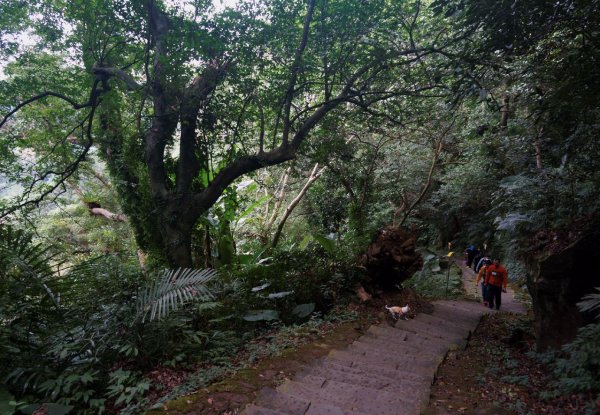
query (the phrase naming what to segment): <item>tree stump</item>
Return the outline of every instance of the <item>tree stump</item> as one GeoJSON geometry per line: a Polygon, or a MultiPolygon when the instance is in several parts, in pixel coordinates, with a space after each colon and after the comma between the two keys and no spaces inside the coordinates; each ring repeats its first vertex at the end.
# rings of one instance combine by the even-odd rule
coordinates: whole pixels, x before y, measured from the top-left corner
{"type": "Polygon", "coordinates": [[[374,241],[369,246],[363,260],[363,264],[372,280],[375,285],[384,290],[391,290],[399,287],[403,281],[407,280],[417,271],[422,267],[423,263],[421,255],[415,251],[416,236],[401,228],[389,226],[380,231],[374,241]]]}

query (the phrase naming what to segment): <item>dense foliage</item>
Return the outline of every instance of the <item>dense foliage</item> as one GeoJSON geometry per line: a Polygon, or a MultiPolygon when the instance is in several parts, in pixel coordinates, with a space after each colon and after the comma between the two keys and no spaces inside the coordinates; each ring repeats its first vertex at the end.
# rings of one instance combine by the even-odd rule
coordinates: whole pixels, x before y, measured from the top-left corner
{"type": "MultiPolygon", "coordinates": [[[[424,269],[404,284],[431,296],[459,295],[460,276],[433,252],[461,251],[468,244],[485,245],[505,263],[513,280],[525,278],[523,259],[533,234],[548,229],[590,226],[600,214],[600,82],[596,73],[600,50],[600,3],[594,0],[516,1],[446,0],[422,1],[286,0],[241,1],[233,8],[216,9],[209,1],[5,1],[0,6],[0,77],[0,402],[12,400],[5,413],[33,404],[54,403],[57,414],[73,406],[78,413],[137,412],[161,393],[149,376],[154,367],[169,366],[206,380],[223,376],[225,362],[246,340],[274,327],[304,323],[344,303],[367,276],[360,257],[379,229],[390,224],[410,229],[423,245],[424,269]]],[[[598,325],[585,328],[554,365],[563,376],[557,391],[597,391],[594,356],[598,325]]]]}

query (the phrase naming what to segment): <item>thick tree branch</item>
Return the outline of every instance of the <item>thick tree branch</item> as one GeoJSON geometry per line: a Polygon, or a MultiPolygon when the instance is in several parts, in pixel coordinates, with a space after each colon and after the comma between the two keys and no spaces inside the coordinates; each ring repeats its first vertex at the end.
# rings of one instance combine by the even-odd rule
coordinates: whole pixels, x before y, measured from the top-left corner
{"type": "Polygon", "coordinates": [[[70,98],[62,94],[54,92],[48,91],[37,95],[27,100],[20,103],[4,117],[0,123],[0,129],[6,123],[8,119],[22,108],[26,106],[31,103],[46,97],[50,96],[59,98],[67,102],[75,109],[79,109],[92,106],[92,101],[91,99],[86,102],[82,104],[79,104],[70,98]]]}
{"type": "Polygon", "coordinates": [[[92,73],[98,77],[102,78],[103,77],[107,78],[112,77],[119,79],[125,83],[128,89],[133,91],[142,90],[149,92],[145,86],[138,83],[133,77],[123,70],[118,68],[110,67],[104,67],[98,64],[95,64],[92,69],[92,73]]]}
{"type": "Polygon", "coordinates": [[[90,210],[90,214],[97,216],[101,216],[105,218],[113,221],[122,222],[126,222],[126,217],[125,215],[120,213],[118,214],[109,211],[103,208],[99,207],[95,207],[88,209],[90,210]]]}
{"type": "Polygon", "coordinates": [[[153,98],[154,115],[151,127],[146,133],[144,137],[146,164],[147,162],[150,182],[154,195],[162,199],[167,199],[166,172],[164,162],[164,154],[165,148],[177,125],[177,117],[175,111],[176,106],[172,94],[163,83],[166,77],[164,65],[166,61],[167,48],[165,39],[169,26],[168,18],[158,7],[154,0],[148,0],[148,18],[151,37],[155,46],[153,66],[154,73],[151,82],[151,94],[153,98]]]}
{"type": "Polygon", "coordinates": [[[207,209],[215,203],[226,188],[235,180],[243,175],[264,167],[280,164],[286,161],[291,160],[295,157],[295,153],[292,149],[281,146],[276,149],[257,155],[246,156],[238,158],[218,173],[208,187],[203,192],[193,195],[193,206],[192,210],[199,211],[198,215],[207,209]]]}
{"type": "Polygon", "coordinates": [[[197,176],[201,166],[196,154],[196,123],[201,109],[206,106],[209,97],[214,91],[219,82],[225,77],[230,64],[230,60],[222,64],[213,63],[206,67],[201,75],[196,77],[184,93],[181,105],[181,127],[179,161],[177,173],[177,191],[181,193],[189,190],[193,179],[197,176]]]}
{"type": "Polygon", "coordinates": [[[308,42],[309,31],[315,4],[315,0],[309,0],[307,13],[304,22],[303,31],[301,41],[296,51],[290,77],[290,81],[287,90],[283,108],[283,128],[282,137],[283,145],[287,147],[291,123],[290,120],[290,111],[294,94],[295,87],[302,62],[302,56],[308,42]]]}

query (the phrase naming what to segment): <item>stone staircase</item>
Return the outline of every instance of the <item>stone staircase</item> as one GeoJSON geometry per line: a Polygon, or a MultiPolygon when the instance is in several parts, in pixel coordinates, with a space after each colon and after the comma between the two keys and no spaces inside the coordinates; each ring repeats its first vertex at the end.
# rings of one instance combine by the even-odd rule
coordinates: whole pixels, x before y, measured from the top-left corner
{"type": "Polygon", "coordinates": [[[275,389],[264,387],[253,404],[246,407],[242,413],[248,415],[417,415],[428,406],[431,386],[439,366],[450,349],[464,348],[472,331],[476,328],[483,314],[489,311],[480,304],[469,301],[440,300],[435,302],[433,314],[418,314],[414,319],[397,321],[394,327],[385,324],[371,326],[365,334],[344,350],[333,350],[324,358],[318,360],[275,389]]]}

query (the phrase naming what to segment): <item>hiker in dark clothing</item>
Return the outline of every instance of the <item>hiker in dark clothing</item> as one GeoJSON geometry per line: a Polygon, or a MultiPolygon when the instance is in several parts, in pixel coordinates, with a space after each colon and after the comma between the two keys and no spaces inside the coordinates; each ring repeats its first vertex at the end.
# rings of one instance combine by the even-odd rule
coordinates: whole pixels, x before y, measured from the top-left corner
{"type": "Polygon", "coordinates": [[[476,251],[475,255],[473,259],[472,266],[473,270],[477,273],[478,269],[477,270],[477,266],[481,260],[483,256],[483,249],[482,251],[479,247],[476,251]]]}
{"type": "Polygon", "coordinates": [[[475,273],[479,273],[479,272],[486,261],[490,261],[489,262],[488,266],[492,262],[491,260],[485,252],[483,252],[481,257],[477,262],[474,258],[474,267],[475,273]],[[476,261],[477,263],[475,264],[476,261]]]}
{"type": "Polygon", "coordinates": [[[474,245],[470,245],[466,250],[465,252],[466,256],[466,266],[470,268],[477,251],[474,245]]]}

